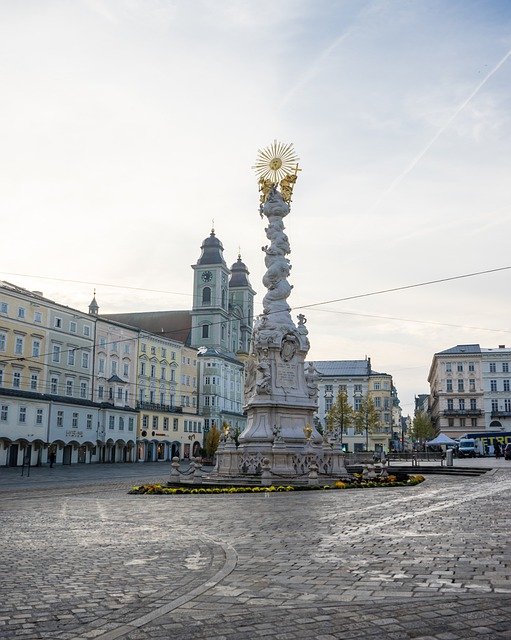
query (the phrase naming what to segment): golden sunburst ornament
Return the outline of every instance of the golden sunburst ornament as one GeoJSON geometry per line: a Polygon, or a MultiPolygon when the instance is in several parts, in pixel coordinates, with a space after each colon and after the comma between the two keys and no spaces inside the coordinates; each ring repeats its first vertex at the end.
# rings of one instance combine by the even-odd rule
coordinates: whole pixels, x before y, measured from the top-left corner
{"type": "Polygon", "coordinates": [[[260,180],[268,180],[275,185],[281,180],[294,172],[296,174],[299,159],[294,150],[292,143],[286,144],[275,141],[270,146],[258,151],[256,163],[253,167],[260,180]]]}

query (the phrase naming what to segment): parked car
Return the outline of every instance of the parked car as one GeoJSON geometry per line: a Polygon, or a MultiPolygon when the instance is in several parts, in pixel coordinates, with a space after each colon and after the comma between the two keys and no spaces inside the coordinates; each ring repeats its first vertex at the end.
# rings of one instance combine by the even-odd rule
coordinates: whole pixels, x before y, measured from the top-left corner
{"type": "Polygon", "coordinates": [[[508,443],[504,448],[503,453],[505,460],[511,460],[511,443],[508,443]]]}

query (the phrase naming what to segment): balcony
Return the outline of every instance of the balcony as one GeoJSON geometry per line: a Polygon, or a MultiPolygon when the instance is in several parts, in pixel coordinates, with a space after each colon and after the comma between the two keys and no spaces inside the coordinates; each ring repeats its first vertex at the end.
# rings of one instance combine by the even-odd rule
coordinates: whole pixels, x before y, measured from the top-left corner
{"type": "Polygon", "coordinates": [[[136,404],[136,408],[142,410],[154,411],[158,411],[172,413],[182,413],[184,408],[175,406],[156,403],[146,402],[142,402],[138,401],[136,404]]]}
{"type": "Polygon", "coordinates": [[[446,417],[455,417],[476,416],[482,416],[482,409],[473,409],[457,410],[451,409],[453,410],[444,410],[443,415],[446,417]]]}
{"type": "Polygon", "coordinates": [[[491,418],[504,418],[511,417],[511,411],[501,410],[492,410],[491,414],[491,418]]]}

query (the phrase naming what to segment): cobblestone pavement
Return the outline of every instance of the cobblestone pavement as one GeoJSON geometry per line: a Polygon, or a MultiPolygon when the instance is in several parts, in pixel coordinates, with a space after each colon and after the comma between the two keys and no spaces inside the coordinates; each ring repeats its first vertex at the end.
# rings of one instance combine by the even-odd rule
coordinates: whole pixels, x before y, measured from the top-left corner
{"type": "Polygon", "coordinates": [[[113,465],[109,467],[35,470],[29,481],[19,480],[19,471],[0,469],[0,540],[3,553],[0,571],[0,638],[55,639],[145,640],[165,638],[192,639],[294,638],[413,640],[511,639],[511,566],[509,501],[511,494],[511,471],[503,467],[479,477],[430,476],[418,487],[305,493],[172,496],[129,496],[126,492],[131,483],[164,480],[169,468],[156,465],[113,465]]]}

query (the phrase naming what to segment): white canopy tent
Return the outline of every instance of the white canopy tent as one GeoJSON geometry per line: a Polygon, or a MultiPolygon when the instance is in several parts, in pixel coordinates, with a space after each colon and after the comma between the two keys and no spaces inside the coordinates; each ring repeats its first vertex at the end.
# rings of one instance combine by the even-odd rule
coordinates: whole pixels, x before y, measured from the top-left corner
{"type": "Polygon", "coordinates": [[[442,433],[440,433],[437,437],[432,440],[431,440],[426,443],[427,446],[450,445],[458,444],[457,443],[457,441],[442,433]]]}

